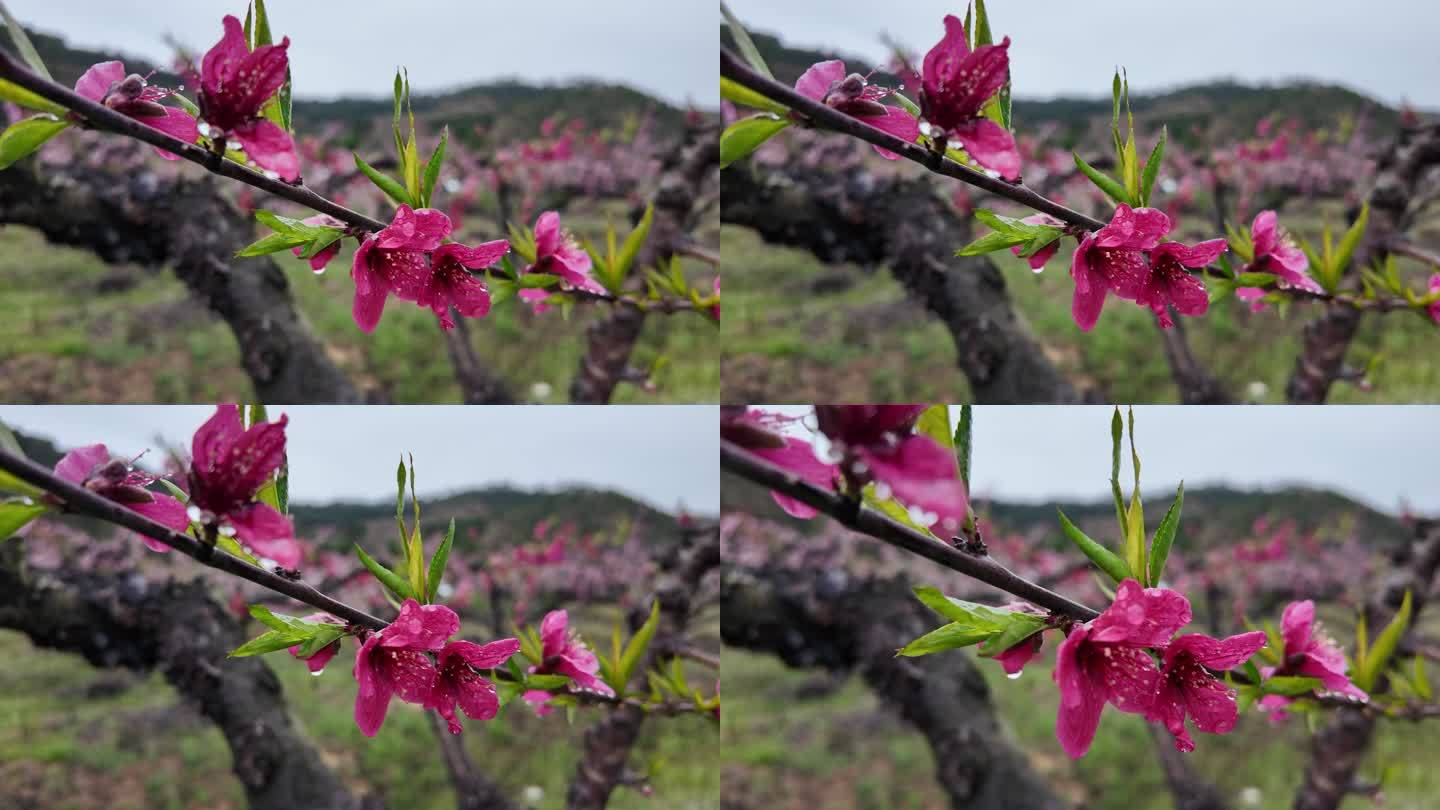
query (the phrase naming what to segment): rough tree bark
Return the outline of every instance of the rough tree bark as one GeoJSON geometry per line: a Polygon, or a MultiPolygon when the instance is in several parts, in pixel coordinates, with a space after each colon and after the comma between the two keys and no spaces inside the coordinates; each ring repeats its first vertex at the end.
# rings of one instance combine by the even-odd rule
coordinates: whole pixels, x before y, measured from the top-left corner
{"type": "MultiPolygon", "coordinates": [[[[701,212],[706,188],[715,184],[714,174],[718,171],[720,125],[712,120],[691,128],[682,146],[669,156],[653,196],[654,214],[650,234],[634,265],[636,269],[659,264],[692,242],[691,233],[701,212]]],[[[647,313],[635,307],[617,306],[589,326],[586,333],[586,350],[570,388],[571,402],[582,404],[603,404],[609,402],[617,385],[627,376],[630,357],[643,329],[647,313]]],[[[643,209],[632,217],[638,221],[643,209]]]]}
{"type": "Polygon", "coordinates": [[[36,227],[50,242],[86,248],[108,263],[133,262],[152,267],[168,265],[189,290],[227,323],[236,338],[244,368],[261,400],[294,403],[360,403],[361,393],[327,355],[292,302],[286,275],[268,256],[236,260],[233,255],[253,239],[252,223],[219,194],[210,178],[167,177],[144,169],[121,172],[78,165],[38,167],[31,159],[0,172],[0,222],[36,227]]]}
{"type": "Polygon", "coordinates": [[[1013,747],[995,714],[986,683],[969,654],[957,653],[910,658],[896,657],[895,650],[905,641],[934,629],[935,619],[913,596],[905,584],[896,580],[856,580],[839,570],[801,572],[776,568],[754,569],[728,565],[722,569],[722,640],[727,644],[776,655],[789,666],[844,672],[857,670],[880,699],[924,735],[934,754],[936,775],[954,810],[1005,810],[1019,806],[1036,810],[1060,810],[1064,805],[1030,767],[1023,754],[1013,747]]]}
{"type": "MultiPolygon", "coordinates": [[[[1401,239],[1412,224],[1416,211],[1411,204],[1425,179],[1440,163],[1440,123],[1403,129],[1396,143],[1380,160],[1373,186],[1368,195],[1370,210],[1366,232],[1352,259],[1352,267],[1363,268],[1385,259],[1396,240],[1401,239]]],[[[1352,307],[1332,303],[1325,305],[1321,315],[1306,325],[1302,337],[1302,348],[1287,387],[1287,401],[1298,404],[1320,404],[1326,400],[1332,384],[1343,375],[1345,357],[1362,321],[1363,312],[1352,307]]],[[[1358,208],[1350,212],[1351,222],[1358,216],[1358,208]]]]}
{"type": "Polygon", "coordinates": [[[246,641],[242,626],[196,582],[149,582],[136,576],[99,575],[67,567],[48,572],[25,568],[19,541],[0,546],[0,626],[23,632],[38,646],[80,654],[95,666],[161,671],[178,693],[221,731],[232,751],[232,767],[252,810],[289,810],[299,807],[327,810],[366,810],[383,806],[380,799],[355,797],[290,720],[279,679],[260,658],[227,658],[228,652],[246,641]]]}
{"type": "MultiPolygon", "coordinates": [[[[653,597],[660,607],[660,619],[645,659],[638,668],[634,688],[644,690],[645,672],[666,656],[685,635],[686,628],[696,607],[694,599],[706,574],[720,564],[719,530],[716,524],[687,532],[682,543],[658,559],[660,570],[653,597]]],[[[568,810],[603,810],[615,788],[623,782],[630,753],[639,738],[645,717],[645,710],[630,704],[617,707],[585,732],[581,756],[567,794],[568,810]]],[[[632,631],[648,617],[649,600],[645,602],[646,616],[631,614],[632,631]]]]}
{"type": "Polygon", "coordinates": [[[970,240],[969,225],[951,212],[927,178],[884,177],[863,170],[840,173],[808,168],[801,170],[762,168],[749,161],[733,164],[722,173],[722,221],[752,228],[767,241],[807,249],[824,262],[850,261],[870,266],[887,265],[892,275],[947,328],[956,347],[958,366],[969,380],[976,403],[1064,403],[1080,401],[1081,395],[1053,364],[1013,310],[1001,272],[985,257],[956,258],[953,251],[970,240]]]}
{"type": "MultiPolygon", "coordinates": [[[[1356,774],[1373,740],[1378,716],[1363,706],[1345,706],[1335,710],[1328,723],[1312,737],[1311,755],[1302,784],[1296,794],[1293,806],[1296,810],[1337,810],[1356,784],[1356,774]]],[[[1417,527],[1419,540],[1405,566],[1396,570],[1385,584],[1365,605],[1365,617],[1368,628],[1383,628],[1399,608],[1407,591],[1412,595],[1412,629],[1440,568],[1440,521],[1422,521],[1417,527]]]]}

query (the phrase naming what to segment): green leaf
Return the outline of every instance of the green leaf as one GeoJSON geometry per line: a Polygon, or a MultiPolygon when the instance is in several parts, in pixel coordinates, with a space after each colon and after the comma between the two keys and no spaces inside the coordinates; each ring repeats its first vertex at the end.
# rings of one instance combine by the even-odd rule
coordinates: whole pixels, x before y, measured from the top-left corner
{"type": "Polygon", "coordinates": [[[249,614],[258,621],[270,628],[277,630],[293,632],[306,632],[318,624],[283,614],[275,613],[263,605],[251,605],[248,609],[249,614]]]}
{"type": "Polygon", "coordinates": [[[953,451],[954,445],[954,435],[950,427],[948,406],[941,404],[928,406],[917,419],[915,426],[915,432],[930,438],[943,448],[953,451]]]}
{"type": "Polygon", "coordinates": [[[423,600],[428,592],[423,544],[420,526],[418,520],[410,537],[406,555],[406,563],[409,582],[412,592],[416,594],[417,600],[423,600]]]}
{"type": "Polygon", "coordinates": [[[70,126],[70,122],[47,114],[40,114],[16,122],[0,133],[0,170],[8,168],[18,161],[28,156],[38,149],[46,142],[70,126]]]}
{"type": "Polygon", "coordinates": [[[294,631],[272,630],[247,642],[229,653],[229,657],[246,657],[278,651],[300,644],[310,638],[311,633],[298,633],[294,631]]]}
{"type": "Polygon", "coordinates": [[[354,161],[358,169],[389,197],[398,204],[414,205],[414,201],[403,185],[389,176],[373,168],[360,157],[358,153],[354,153],[354,161]]]}
{"type": "Polygon", "coordinates": [[[1062,510],[1057,509],[1063,532],[1080,551],[1115,582],[1134,577],[1131,567],[1122,559],[1088,536],[1071,522],[1062,510]]]}
{"type": "Polygon", "coordinates": [[[956,252],[956,256],[971,256],[982,255],[1010,248],[1028,241],[1026,237],[1011,233],[1004,233],[997,231],[993,231],[978,238],[956,252]]]}
{"type": "Polygon", "coordinates": [[[572,681],[569,677],[562,675],[551,675],[531,674],[526,676],[524,683],[527,688],[546,691],[561,689],[567,686],[572,681]]]}
{"type": "Polygon", "coordinates": [[[1408,629],[1412,608],[1411,594],[1408,590],[1404,595],[1401,607],[1382,632],[1376,637],[1363,662],[1357,668],[1353,680],[1356,686],[1367,692],[1372,691],[1379,677],[1388,666],[1402,637],[1408,629]]]}
{"type": "Polygon", "coordinates": [[[0,17],[3,17],[9,37],[14,44],[17,52],[34,72],[47,79],[54,80],[22,26],[11,13],[2,1],[0,3],[0,17]]]}
{"type": "Polygon", "coordinates": [[[1046,624],[1044,617],[1028,613],[1012,612],[1009,623],[1002,632],[991,637],[984,642],[978,652],[983,657],[994,658],[1039,632],[1044,631],[1046,624]]]}
{"type": "Polygon", "coordinates": [[[769,78],[775,77],[765,62],[758,49],[743,26],[729,9],[727,5],[722,0],[720,7],[733,38],[742,56],[753,69],[769,78]]]}
{"type": "Polygon", "coordinates": [[[406,580],[384,566],[369,556],[357,543],[355,547],[357,556],[365,567],[387,588],[401,598],[406,599],[415,598],[415,594],[406,580]]]}
{"type": "Polygon", "coordinates": [[[614,261],[611,270],[615,285],[611,292],[618,292],[648,236],[653,223],[654,213],[654,206],[652,202],[647,207],[640,221],[624,240],[614,261]]]}
{"type": "Polygon", "coordinates": [[[307,244],[310,240],[302,236],[289,233],[272,233],[250,244],[235,254],[236,257],[249,257],[270,254],[292,249],[307,244]]]}
{"type": "Polygon", "coordinates": [[[1008,624],[1010,616],[1013,612],[947,596],[932,586],[915,586],[913,591],[918,599],[929,608],[951,621],[970,625],[987,627],[994,632],[999,632],[1008,624]]]}
{"type": "Polygon", "coordinates": [[[327,623],[320,623],[306,642],[300,645],[297,656],[302,659],[310,657],[345,635],[344,627],[327,623]]]}
{"type": "Polygon", "coordinates": [[[1121,451],[1124,433],[1124,423],[1118,408],[1115,407],[1111,422],[1112,454],[1112,472],[1110,480],[1116,513],[1122,536],[1127,533],[1126,513],[1123,496],[1119,483],[1119,475],[1121,460],[1121,451]]]}
{"type": "Polygon", "coordinates": [[[1360,241],[1362,239],[1368,223],[1369,205],[1367,201],[1362,204],[1360,212],[1341,240],[1331,263],[1333,274],[1337,280],[1349,264],[1360,241]]]}
{"type": "Polygon", "coordinates": [[[934,537],[934,533],[927,527],[915,521],[911,516],[907,507],[893,497],[882,499],[876,494],[876,488],[874,483],[866,484],[862,492],[862,499],[863,503],[895,521],[926,535],[934,537]]]}
{"type": "Polygon", "coordinates": [[[748,156],[768,139],[788,127],[792,123],[787,119],[763,113],[741,119],[732,124],[722,133],[720,148],[720,164],[722,169],[727,167],[732,163],[748,156]]]}
{"type": "Polygon", "coordinates": [[[658,627],[659,615],[659,603],[657,599],[652,604],[650,615],[641,627],[626,644],[618,662],[617,673],[617,683],[611,684],[618,694],[622,695],[633,676],[637,667],[648,649],[658,627]]]}
{"type": "Polygon", "coordinates": [[[429,207],[432,196],[433,190],[438,180],[439,173],[444,160],[448,142],[448,125],[443,128],[440,141],[436,149],[431,156],[425,167],[420,197],[422,207],[429,207]]]}
{"type": "Polygon", "coordinates": [[[743,106],[749,107],[783,116],[789,113],[789,108],[765,96],[726,77],[722,76],[720,80],[720,90],[722,98],[743,106]]]}
{"type": "Polygon", "coordinates": [[[970,404],[963,404],[961,408],[961,415],[952,440],[955,450],[961,478],[968,490],[970,482],[972,455],[972,441],[973,419],[972,408],[970,404]]]}
{"type": "Polygon", "coordinates": [[[1162,126],[1162,131],[1145,165],[1140,190],[1140,199],[1141,205],[1148,205],[1150,200],[1152,190],[1161,166],[1168,137],[1168,127],[1162,126]]]}
{"type": "Polygon", "coordinates": [[[427,602],[434,602],[439,587],[442,581],[454,538],[456,527],[455,519],[451,517],[445,538],[430,560],[427,581],[427,602]]]}
{"type": "Polygon", "coordinates": [[[67,108],[53,102],[31,91],[4,79],[0,79],[0,101],[8,101],[24,108],[63,117],[68,112],[67,108]]]}
{"type": "Polygon", "coordinates": [[[1134,204],[1130,196],[1123,185],[1099,170],[1092,167],[1076,152],[1072,154],[1077,168],[1090,179],[1093,184],[1118,203],[1134,204]]]}
{"type": "Polygon", "coordinates": [[[18,531],[33,520],[48,511],[49,507],[43,504],[17,501],[0,502],[0,542],[8,539],[18,531]]]}
{"type": "Polygon", "coordinates": [[[1264,681],[1261,686],[1265,693],[1289,696],[1297,696],[1311,693],[1320,689],[1323,685],[1320,679],[1311,677],[1279,676],[1264,681]]]}
{"type": "Polygon", "coordinates": [[[1149,585],[1154,586],[1160,583],[1168,556],[1178,530],[1183,502],[1183,480],[1178,487],[1175,499],[1157,529],[1151,544],[1149,558],[1149,585]]]}
{"type": "Polygon", "coordinates": [[[913,657],[975,645],[993,636],[999,631],[967,625],[953,621],[912,641],[896,653],[901,656],[913,657]]]}
{"type": "Polygon", "coordinates": [[[1411,679],[1419,696],[1428,701],[1433,699],[1433,690],[1426,671],[1423,654],[1414,657],[1413,672],[1411,679]]]}

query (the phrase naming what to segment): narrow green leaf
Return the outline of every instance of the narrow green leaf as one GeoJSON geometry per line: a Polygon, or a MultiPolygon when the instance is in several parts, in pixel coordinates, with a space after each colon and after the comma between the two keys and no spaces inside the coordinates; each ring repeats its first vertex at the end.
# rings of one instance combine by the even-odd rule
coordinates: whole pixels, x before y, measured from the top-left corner
{"type": "Polygon", "coordinates": [[[1039,632],[1043,631],[1046,625],[1044,617],[1028,613],[1012,612],[1008,623],[1003,631],[991,637],[984,642],[978,652],[983,657],[994,658],[1039,632]]]}
{"type": "Polygon", "coordinates": [[[972,441],[973,421],[972,406],[964,403],[961,407],[961,415],[953,439],[953,445],[955,449],[961,477],[967,488],[970,484],[972,453],[972,441]]]}
{"type": "Polygon", "coordinates": [[[414,200],[403,185],[389,176],[373,168],[355,152],[354,161],[358,169],[389,197],[398,204],[406,204],[414,206],[414,200]]]}
{"type": "Polygon", "coordinates": [[[994,636],[998,631],[992,629],[966,625],[959,623],[949,623],[910,642],[897,652],[898,656],[915,657],[942,651],[972,646],[994,636]]]}
{"type": "Polygon", "coordinates": [[[742,56],[753,69],[766,76],[773,79],[773,74],[761,55],[758,49],[743,26],[722,0],[720,7],[731,34],[742,56]]]}
{"type": "Polygon", "coordinates": [[[270,254],[289,250],[307,244],[310,240],[302,236],[285,233],[272,233],[250,244],[235,254],[236,257],[249,257],[270,254]]]}
{"type": "Polygon", "coordinates": [[[299,633],[292,631],[272,630],[247,642],[229,653],[229,657],[246,657],[284,650],[302,643],[311,637],[311,633],[299,633]]]}
{"type": "Polygon", "coordinates": [[[1002,233],[995,230],[978,238],[957,251],[956,256],[971,256],[982,255],[1007,249],[1027,242],[1026,237],[1011,233],[1002,233]]]}
{"type": "Polygon", "coordinates": [[[1168,127],[1162,126],[1162,131],[1145,165],[1140,190],[1140,199],[1141,205],[1149,205],[1152,190],[1162,164],[1168,136],[1168,127]]]}
{"type": "Polygon", "coordinates": [[[1134,204],[1125,187],[1104,173],[1092,167],[1076,152],[1073,155],[1076,166],[1093,184],[1118,203],[1134,204]]]}
{"type": "Polygon", "coordinates": [[[932,586],[916,586],[912,590],[921,602],[940,615],[952,621],[974,626],[983,626],[995,632],[1002,630],[1008,623],[1013,612],[947,596],[932,586]]]}
{"type": "Polygon", "coordinates": [[[1363,663],[1363,667],[1357,667],[1354,683],[1361,689],[1367,692],[1373,690],[1379,677],[1388,666],[1402,637],[1408,629],[1412,607],[1411,593],[1407,591],[1404,596],[1401,607],[1386,627],[1375,639],[1363,663]]]}
{"type": "Polygon", "coordinates": [[[357,543],[355,547],[357,556],[364,566],[388,589],[403,599],[415,598],[415,594],[406,580],[379,563],[368,555],[357,543]]]}
{"type": "Polygon", "coordinates": [[[1134,576],[1130,567],[1126,562],[1087,535],[1072,523],[1062,511],[1057,509],[1063,532],[1079,550],[1117,583],[1134,576]]]}
{"type": "Polygon", "coordinates": [[[5,169],[36,151],[48,141],[70,126],[69,121],[46,114],[40,114],[16,122],[0,133],[0,170],[5,169]]]}
{"type": "Polygon", "coordinates": [[[789,108],[726,77],[721,76],[720,81],[721,97],[733,103],[783,116],[790,112],[789,108]]]}
{"type": "Polygon", "coordinates": [[[420,197],[422,207],[429,207],[432,198],[433,190],[438,180],[440,170],[443,163],[448,142],[448,125],[442,128],[441,138],[436,149],[432,154],[425,167],[420,197]]]}
{"type": "Polygon", "coordinates": [[[33,520],[48,511],[49,507],[43,504],[13,501],[9,502],[0,502],[0,542],[8,539],[33,520]]]}
{"type": "Polygon", "coordinates": [[[7,80],[0,79],[0,101],[8,101],[26,109],[52,114],[58,117],[62,117],[68,112],[66,108],[7,80]]]}
{"type": "Polygon", "coordinates": [[[445,538],[435,552],[430,561],[427,582],[427,602],[434,602],[444,575],[445,569],[453,542],[456,528],[455,518],[451,517],[445,538]]]}
{"type": "Polygon", "coordinates": [[[1115,407],[1111,422],[1112,454],[1112,471],[1110,480],[1116,513],[1122,536],[1126,535],[1128,531],[1125,506],[1122,492],[1119,483],[1119,477],[1123,439],[1124,423],[1118,407],[1115,407]]]}
{"type": "Polygon", "coordinates": [[[790,120],[763,113],[739,120],[727,127],[721,136],[720,153],[720,164],[722,169],[727,167],[732,163],[748,156],[767,140],[790,125],[790,120]]]}
{"type": "Polygon", "coordinates": [[[617,668],[618,683],[611,684],[618,694],[623,694],[655,635],[659,619],[659,603],[657,599],[652,604],[650,615],[642,626],[626,644],[617,668]]]}
{"type": "Polygon", "coordinates": [[[3,2],[0,2],[0,14],[4,20],[8,34],[22,58],[33,71],[44,78],[54,80],[22,26],[11,13],[3,2]]]}
{"type": "Polygon", "coordinates": [[[1368,223],[1369,211],[1369,205],[1367,201],[1362,204],[1360,212],[1340,242],[1331,263],[1334,278],[1338,279],[1348,266],[1361,239],[1362,239],[1368,223]]]}
{"type": "Polygon", "coordinates": [[[1149,550],[1149,586],[1158,585],[1161,581],[1168,556],[1178,530],[1183,502],[1184,488],[1183,481],[1178,486],[1175,499],[1157,529],[1149,550]]]}
{"type": "Polygon", "coordinates": [[[611,292],[618,292],[620,285],[624,282],[648,236],[653,223],[654,213],[654,207],[652,202],[647,207],[641,219],[634,229],[629,233],[621,245],[612,265],[612,272],[616,287],[611,292]]]}
{"type": "Polygon", "coordinates": [[[412,532],[406,554],[406,568],[412,592],[416,594],[417,600],[424,601],[428,591],[426,576],[425,559],[420,525],[417,521],[412,532]]]}
{"type": "Polygon", "coordinates": [[[950,427],[948,406],[941,404],[928,406],[916,420],[915,429],[916,433],[930,438],[943,448],[953,451],[954,445],[954,435],[950,427]]]}
{"type": "Polygon", "coordinates": [[[1265,693],[1289,696],[1296,696],[1308,694],[1319,690],[1323,685],[1319,678],[1288,676],[1277,676],[1264,681],[1261,686],[1265,693]]]}

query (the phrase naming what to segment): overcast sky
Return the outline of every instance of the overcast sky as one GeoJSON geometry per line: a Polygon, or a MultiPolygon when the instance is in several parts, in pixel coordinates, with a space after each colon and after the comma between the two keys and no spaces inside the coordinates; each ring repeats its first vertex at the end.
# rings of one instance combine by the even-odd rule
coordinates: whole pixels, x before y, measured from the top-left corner
{"type": "MultiPolygon", "coordinates": [[[[287,432],[293,498],[298,502],[315,503],[343,499],[377,500],[394,498],[394,470],[401,453],[414,453],[421,498],[493,484],[509,484],[524,488],[553,488],[575,483],[618,490],[669,512],[682,505],[695,513],[716,514],[719,500],[717,407],[713,406],[542,406],[520,407],[435,406],[296,406],[270,409],[272,419],[285,412],[291,418],[287,432]]],[[[194,430],[214,412],[210,406],[0,406],[0,419],[17,430],[49,438],[65,449],[103,441],[115,455],[134,455],[151,448],[157,463],[164,457],[157,436],[188,450],[194,430]]]]}
{"type": "MultiPolygon", "coordinates": [[[[415,91],[434,91],[507,77],[543,84],[587,77],[627,84],[681,105],[692,97],[708,108],[716,105],[718,44],[713,6],[693,0],[547,0],[543,2],[465,2],[461,0],[268,0],[266,5],[275,33],[292,37],[290,52],[297,97],[328,97],[340,95],[388,96],[396,65],[407,66],[415,91]]],[[[221,38],[221,18],[228,13],[244,19],[247,0],[9,0],[8,7],[23,24],[61,36],[73,44],[131,54],[168,65],[172,52],[164,42],[167,34],[201,54],[221,38]]]]}
{"type": "MultiPolygon", "coordinates": [[[[1432,0],[1371,0],[1362,3],[1307,0],[1211,0],[1204,2],[1156,2],[1152,0],[1024,0],[991,0],[987,5],[996,37],[1012,36],[1011,63],[1016,96],[1107,95],[1115,65],[1127,67],[1132,90],[1146,91],[1221,77],[1270,82],[1298,76],[1343,84],[1393,104],[1405,99],[1425,109],[1440,109],[1440,45],[1440,4],[1432,0]]],[[[839,51],[879,62],[887,55],[878,35],[884,31],[921,54],[941,39],[946,12],[964,18],[965,0],[911,0],[878,4],[868,0],[728,0],[729,7],[747,27],[778,34],[789,43],[839,51]]]]}
{"type": "MultiPolygon", "coordinates": [[[[1172,491],[1182,478],[1190,489],[1213,483],[1270,488],[1293,482],[1336,490],[1392,513],[1405,503],[1422,512],[1440,514],[1440,406],[1237,406],[1233,407],[1141,406],[1135,407],[1137,445],[1142,460],[1142,487],[1145,492],[1172,491]]],[[[978,406],[974,411],[973,488],[979,496],[1034,502],[1071,498],[1088,500],[1109,497],[1111,407],[1107,406],[978,406]]],[[[766,408],[796,414],[808,413],[808,407],[766,408]]],[[[959,408],[951,407],[952,422],[958,422],[959,408]]],[[[1130,475],[1127,458],[1121,481],[1130,475]]]]}

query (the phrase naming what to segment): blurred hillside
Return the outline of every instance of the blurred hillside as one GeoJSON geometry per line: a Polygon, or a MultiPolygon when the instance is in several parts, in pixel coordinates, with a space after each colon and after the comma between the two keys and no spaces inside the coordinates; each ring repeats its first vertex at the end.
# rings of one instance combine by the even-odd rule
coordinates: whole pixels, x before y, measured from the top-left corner
{"type": "MultiPolygon", "coordinates": [[[[1211,81],[1172,89],[1160,93],[1131,95],[1137,130],[1146,131],[1167,123],[1172,137],[1183,138],[1197,126],[1221,137],[1249,135],[1264,117],[1300,121],[1306,131],[1336,126],[1363,116],[1372,126],[1386,132],[1398,126],[1399,111],[1345,87],[1300,81],[1269,85],[1248,85],[1233,81],[1211,81]]],[[[1101,92],[1090,98],[1027,99],[1024,86],[1015,88],[1014,116],[1019,125],[1030,130],[1045,123],[1059,127],[1060,139],[1068,144],[1081,142],[1087,132],[1108,133],[1112,99],[1104,92],[1109,86],[1109,76],[1096,76],[1094,85],[1101,92]]],[[[777,78],[791,84],[815,62],[841,57],[850,71],[867,73],[874,67],[847,55],[787,45],[774,35],[752,31],[751,37],[777,78]]],[[[894,86],[898,80],[881,70],[876,73],[875,82],[894,86]]],[[[734,47],[727,27],[721,26],[721,41],[727,47],[734,47]]]]}
{"type": "MultiPolygon", "coordinates": [[[[651,116],[660,134],[678,134],[684,125],[685,111],[639,91],[621,85],[582,81],[565,85],[532,85],[510,79],[460,87],[437,94],[417,94],[412,98],[420,131],[433,132],[448,123],[453,137],[473,140],[476,127],[484,129],[489,137],[501,142],[535,135],[544,119],[562,110],[567,119],[584,119],[592,130],[623,129],[644,116],[651,116]]],[[[294,109],[298,132],[312,134],[328,124],[340,124],[353,144],[362,141],[371,133],[388,138],[392,104],[388,86],[376,88],[375,97],[317,100],[306,97],[304,76],[295,76],[296,94],[294,109]]],[[[94,63],[121,58],[129,71],[144,75],[155,69],[154,82],[172,88],[186,83],[170,70],[115,52],[105,52],[69,46],[61,37],[27,29],[36,48],[57,81],[70,86],[94,63]]],[[[8,37],[0,37],[0,48],[14,51],[8,37]]],[[[184,94],[194,101],[196,88],[186,87],[184,94]]]]}
{"type": "MultiPolygon", "coordinates": [[[[1267,516],[1273,525],[1291,519],[1301,533],[1319,529],[1353,528],[1355,536],[1380,549],[1402,546],[1413,534],[1398,519],[1334,491],[1290,486],[1264,490],[1244,490],[1215,486],[1186,490],[1183,508],[1183,533],[1187,546],[1203,548],[1232,544],[1252,537],[1252,526],[1258,517],[1267,516]]],[[[1034,504],[1012,503],[979,498],[976,504],[977,512],[991,521],[998,533],[1043,538],[1057,550],[1070,547],[1060,531],[1056,511],[1061,508],[1072,521],[1098,538],[1113,535],[1115,522],[1113,501],[1106,495],[1090,501],[1063,501],[1034,504]]],[[[804,529],[819,526],[819,521],[801,521],[785,515],[764,490],[727,473],[722,478],[721,510],[751,514],[804,529]]],[[[1148,529],[1153,532],[1174,496],[1173,492],[1149,491],[1144,494],[1148,529]]]]}

